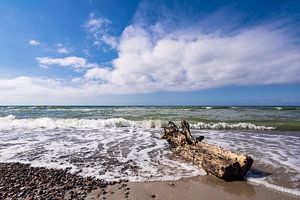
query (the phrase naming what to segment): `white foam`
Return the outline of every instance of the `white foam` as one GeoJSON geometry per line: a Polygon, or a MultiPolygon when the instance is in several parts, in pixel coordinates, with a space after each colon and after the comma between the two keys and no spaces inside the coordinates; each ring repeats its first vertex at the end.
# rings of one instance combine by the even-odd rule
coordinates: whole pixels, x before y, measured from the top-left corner
{"type": "MultiPolygon", "coordinates": [[[[121,127],[142,128],[161,128],[166,126],[166,121],[160,120],[150,120],[134,121],[121,118],[97,119],[60,118],[39,118],[17,119],[14,115],[10,115],[5,117],[0,117],[0,130],[8,130],[16,128],[21,128],[36,129],[40,128],[47,129],[52,129],[59,128],[66,129],[70,128],[81,129],[92,129],[115,128],[121,127]]],[[[269,130],[274,129],[274,127],[258,126],[254,124],[248,123],[229,123],[225,122],[209,123],[199,122],[197,123],[191,124],[191,128],[200,129],[237,129],[260,130],[269,130]]]]}
{"type": "Polygon", "coordinates": [[[207,123],[199,122],[195,124],[191,124],[191,127],[197,129],[238,129],[255,130],[270,130],[275,129],[274,127],[258,126],[254,124],[248,123],[229,123],[225,122],[211,123],[207,123]]]}
{"type": "Polygon", "coordinates": [[[281,193],[288,194],[298,197],[300,197],[300,192],[299,190],[291,189],[284,187],[269,183],[266,178],[261,178],[251,177],[251,175],[245,177],[247,181],[248,181],[257,185],[261,185],[272,190],[274,190],[281,193]]]}
{"type": "Polygon", "coordinates": [[[102,130],[66,130],[62,129],[46,130],[37,130],[33,131],[20,128],[4,133],[0,133],[0,162],[16,162],[29,163],[34,166],[63,169],[67,167],[72,167],[71,173],[82,169],[80,175],[87,176],[91,176],[109,181],[112,180],[127,179],[131,181],[172,180],[177,180],[183,177],[187,177],[201,175],[204,173],[195,166],[169,157],[168,147],[165,141],[160,140],[160,131],[152,132],[145,129],[124,127],[119,129],[111,128],[105,128],[102,130]],[[137,169],[131,169],[132,166],[137,169]]]}
{"type": "MultiPolygon", "coordinates": [[[[108,180],[116,180],[125,178],[134,181],[177,180],[183,177],[188,177],[207,174],[195,166],[172,157],[166,141],[159,139],[163,130],[158,128],[165,125],[159,120],[130,121],[122,118],[100,119],[56,119],[52,118],[18,119],[11,115],[0,119],[0,162],[20,162],[29,163],[35,166],[42,166],[52,168],[61,168],[72,167],[72,172],[82,169],[81,176],[92,176],[108,180]],[[123,169],[128,163],[129,169],[123,169]],[[136,170],[129,167],[135,166],[136,170]]],[[[299,181],[300,167],[299,152],[300,137],[276,134],[265,134],[248,131],[236,131],[198,130],[199,129],[216,129],[228,127],[228,123],[217,123],[208,125],[204,123],[191,124],[195,136],[204,135],[207,142],[237,151],[247,153],[254,158],[256,164],[271,165],[275,172],[279,171],[279,177],[297,185],[299,181]],[[283,168],[284,172],[280,173],[283,168]]],[[[265,179],[248,176],[247,179],[251,182],[255,182],[277,190],[297,195],[300,190],[284,188],[271,184],[265,179]]],[[[229,129],[263,129],[258,126],[240,123],[241,124],[230,124],[229,129]]],[[[273,180],[271,175],[268,180],[273,180]]]]}

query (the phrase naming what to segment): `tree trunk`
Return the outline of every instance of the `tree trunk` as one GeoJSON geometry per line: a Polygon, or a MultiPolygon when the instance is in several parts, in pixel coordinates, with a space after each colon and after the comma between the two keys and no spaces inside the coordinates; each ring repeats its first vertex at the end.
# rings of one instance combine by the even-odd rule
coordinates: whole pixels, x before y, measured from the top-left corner
{"type": "Polygon", "coordinates": [[[253,162],[252,158],[248,155],[240,154],[224,149],[218,146],[205,143],[200,141],[204,138],[200,137],[196,139],[192,136],[190,132],[189,125],[186,121],[181,122],[182,130],[180,132],[178,128],[173,122],[169,122],[168,127],[164,128],[165,132],[161,139],[165,139],[169,142],[171,150],[176,154],[188,161],[189,161],[203,169],[207,172],[214,175],[227,181],[240,180],[247,172],[250,168],[253,162]]]}

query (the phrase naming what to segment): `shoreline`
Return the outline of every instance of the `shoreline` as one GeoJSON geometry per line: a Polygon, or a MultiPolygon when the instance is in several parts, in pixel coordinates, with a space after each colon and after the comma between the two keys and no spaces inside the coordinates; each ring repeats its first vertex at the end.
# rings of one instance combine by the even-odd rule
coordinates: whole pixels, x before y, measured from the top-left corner
{"type": "Polygon", "coordinates": [[[27,200],[40,198],[67,199],[84,199],[88,200],[95,199],[150,199],[179,200],[184,199],[188,200],[201,199],[254,199],[291,200],[300,199],[300,197],[292,194],[282,193],[265,187],[261,185],[251,184],[246,181],[242,181],[226,182],[211,175],[186,178],[175,181],[134,182],[128,182],[128,180],[108,182],[104,180],[94,179],[90,177],[82,177],[76,174],[71,174],[68,170],[50,169],[43,167],[32,167],[28,164],[14,163],[0,163],[0,199],[25,199],[27,200]]]}

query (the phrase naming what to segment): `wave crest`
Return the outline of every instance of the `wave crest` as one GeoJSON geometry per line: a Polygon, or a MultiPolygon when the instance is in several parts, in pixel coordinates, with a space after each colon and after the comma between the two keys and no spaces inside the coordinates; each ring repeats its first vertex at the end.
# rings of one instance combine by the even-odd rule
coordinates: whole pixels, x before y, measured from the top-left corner
{"type": "MultiPolygon", "coordinates": [[[[161,120],[148,120],[134,121],[121,118],[97,119],[84,119],[70,118],[66,119],[58,118],[49,118],[45,117],[43,118],[39,118],[17,119],[14,115],[10,115],[5,117],[0,117],[0,130],[10,129],[17,128],[26,128],[31,129],[42,128],[47,129],[64,128],[87,129],[92,129],[115,128],[125,127],[138,128],[147,128],[145,129],[154,128],[161,128],[167,125],[167,121],[161,120]]],[[[274,127],[258,126],[254,124],[248,123],[230,123],[224,122],[210,123],[199,122],[195,123],[191,123],[191,129],[217,129],[215,130],[223,129],[227,129],[232,130],[236,129],[245,130],[269,130],[274,129],[274,127]]]]}
{"type": "Polygon", "coordinates": [[[209,123],[207,123],[199,122],[195,124],[191,124],[191,128],[200,129],[217,129],[217,130],[222,129],[237,130],[235,129],[248,130],[270,130],[275,129],[274,127],[260,126],[254,124],[248,123],[229,123],[225,122],[209,123]]]}

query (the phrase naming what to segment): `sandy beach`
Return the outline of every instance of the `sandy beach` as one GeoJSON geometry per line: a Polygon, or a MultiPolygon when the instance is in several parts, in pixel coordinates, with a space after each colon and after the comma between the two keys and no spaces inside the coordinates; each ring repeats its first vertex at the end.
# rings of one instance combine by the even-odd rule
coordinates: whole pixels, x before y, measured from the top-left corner
{"type": "MultiPolygon", "coordinates": [[[[230,199],[235,200],[252,199],[256,200],[261,199],[284,200],[285,199],[297,199],[296,197],[290,196],[266,189],[261,186],[252,185],[244,181],[230,182],[226,182],[215,177],[208,175],[210,176],[203,176],[185,179],[173,182],[163,182],[141,183],[129,183],[129,185],[132,189],[131,199],[153,199],[153,195],[155,195],[155,199],[180,200],[185,199],[185,200],[206,199],[230,199]]],[[[111,198],[114,199],[119,199],[117,198],[111,198]]]]}
{"type": "Polygon", "coordinates": [[[273,191],[257,185],[252,185],[245,181],[226,182],[211,175],[182,179],[178,181],[145,182],[135,183],[126,180],[115,182],[107,182],[103,180],[95,179],[90,177],[84,178],[78,175],[70,173],[66,170],[49,169],[41,167],[30,167],[30,165],[17,163],[1,163],[0,180],[0,199],[24,199],[28,200],[35,199],[84,199],[88,200],[97,199],[121,199],[144,200],[151,199],[172,200],[219,199],[237,199],[241,200],[246,199],[252,199],[257,200],[261,199],[284,200],[300,199],[298,197],[273,191]]]}
{"type": "MultiPolygon", "coordinates": [[[[113,186],[109,186],[106,191],[107,193],[101,199],[119,199],[146,200],[150,199],[171,200],[204,200],[208,199],[217,200],[225,199],[238,200],[250,199],[257,200],[265,199],[280,200],[288,200],[299,199],[299,197],[292,196],[285,194],[279,193],[257,185],[251,185],[245,181],[231,182],[226,182],[210,175],[208,176],[203,176],[179,180],[179,181],[150,182],[136,183],[131,183],[129,182],[127,187],[130,188],[128,198],[124,195],[127,191],[126,188],[119,190],[119,185],[113,186]]],[[[93,194],[87,199],[96,199],[97,195],[93,194]]]]}

